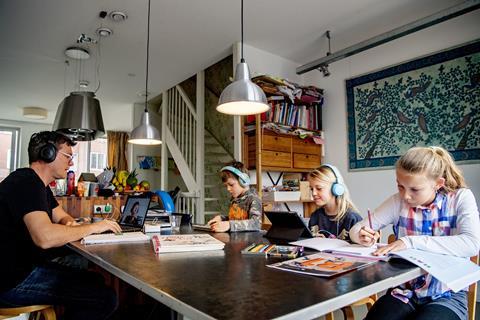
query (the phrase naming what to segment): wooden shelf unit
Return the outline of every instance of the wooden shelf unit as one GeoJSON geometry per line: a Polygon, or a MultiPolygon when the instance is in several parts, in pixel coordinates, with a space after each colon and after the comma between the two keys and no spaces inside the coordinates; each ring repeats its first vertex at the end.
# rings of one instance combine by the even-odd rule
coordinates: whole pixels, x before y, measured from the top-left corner
{"type": "MultiPolygon", "coordinates": [[[[263,186],[261,171],[267,171],[291,172],[304,173],[309,172],[313,169],[318,168],[321,164],[322,145],[318,145],[291,135],[279,134],[269,131],[261,129],[260,116],[257,115],[256,131],[244,132],[243,147],[243,163],[245,163],[248,169],[258,169],[256,174],[258,195],[262,198],[262,190],[263,186]],[[260,131],[259,135],[255,134],[260,131]]],[[[298,203],[303,203],[304,213],[304,217],[309,217],[316,208],[314,201],[295,201],[298,203]]],[[[267,203],[274,203],[269,201],[267,203]]]]}
{"type": "Polygon", "coordinates": [[[318,168],[321,164],[321,151],[322,146],[314,143],[294,136],[282,134],[279,134],[261,129],[260,131],[260,146],[257,142],[258,137],[256,131],[246,133],[244,137],[245,155],[244,161],[248,169],[257,169],[257,159],[261,154],[260,161],[260,170],[290,172],[308,172],[315,168],[318,168]]]}

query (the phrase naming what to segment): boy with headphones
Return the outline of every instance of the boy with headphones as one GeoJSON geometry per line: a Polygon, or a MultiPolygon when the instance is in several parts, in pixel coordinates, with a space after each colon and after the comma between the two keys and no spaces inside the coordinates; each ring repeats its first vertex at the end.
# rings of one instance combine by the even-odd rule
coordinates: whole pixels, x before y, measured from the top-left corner
{"type": "Polygon", "coordinates": [[[309,227],[314,235],[322,237],[337,238],[345,240],[350,240],[349,235],[350,228],[362,219],[350,198],[348,190],[344,183],[342,177],[336,166],[325,164],[308,174],[308,179],[315,204],[319,207],[311,216],[309,222],[309,227]]]}
{"type": "Polygon", "coordinates": [[[107,220],[95,223],[79,225],[57,202],[48,185],[56,179],[65,179],[68,170],[73,164],[72,146],[76,144],[70,138],[57,132],[44,131],[32,135],[28,147],[28,151],[30,167],[18,169],[7,176],[0,184],[0,251],[4,257],[3,261],[0,265],[0,307],[6,307],[45,304],[65,306],[65,318],[86,319],[104,319],[110,316],[117,307],[117,298],[113,290],[105,286],[103,278],[92,272],[65,266],[51,259],[59,252],[54,249],[63,247],[67,243],[81,239],[90,234],[106,231],[121,232],[120,228],[116,222],[107,220]]]}
{"type": "Polygon", "coordinates": [[[235,161],[220,169],[221,178],[227,190],[232,195],[228,215],[224,216],[219,215],[215,217],[208,222],[212,231],[220,232],[255,231],[261,230],[261,217],[262,207],[261,200],[255,192],[249,188],[250,180],[247,172],[242,163],[235,161]]]}

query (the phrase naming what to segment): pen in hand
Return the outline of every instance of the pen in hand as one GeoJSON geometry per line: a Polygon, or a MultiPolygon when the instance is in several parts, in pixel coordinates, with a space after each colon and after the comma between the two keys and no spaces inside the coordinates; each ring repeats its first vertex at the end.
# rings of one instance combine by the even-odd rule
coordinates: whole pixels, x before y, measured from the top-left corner
{"type": "Polygon", "coordinates": [[[369,225],[370,229],[372,229],[373,231],[372,221],[370,208],[369,210],[368,208],[367,212],[369,225]]]}

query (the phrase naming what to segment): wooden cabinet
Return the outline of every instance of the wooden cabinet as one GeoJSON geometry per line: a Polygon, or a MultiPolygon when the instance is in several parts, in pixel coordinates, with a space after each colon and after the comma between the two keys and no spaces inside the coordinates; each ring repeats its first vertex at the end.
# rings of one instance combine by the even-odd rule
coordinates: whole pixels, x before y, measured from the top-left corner
{"type": "Polygon", "coordinates": [[[293,136],[278,134],[264,130],[261,136],[261,146],[257,148],[257,139],[255,132],[244,135],[248,146],[247,154],[248,154],[246,161],[248,169],[256,169],[256,157],[261,154],[261,170],[297,172],[307,172],[320,166],[321,162],[321,146],[310,141],[301,139],[293,136]]]}

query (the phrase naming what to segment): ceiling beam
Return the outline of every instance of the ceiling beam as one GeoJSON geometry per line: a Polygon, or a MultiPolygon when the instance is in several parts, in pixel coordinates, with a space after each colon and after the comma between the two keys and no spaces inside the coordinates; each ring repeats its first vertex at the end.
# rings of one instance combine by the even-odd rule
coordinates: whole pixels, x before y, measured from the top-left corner
{"type": "Polygon", "coordinates": [[[331,63],[348,57],[407,35],[459,16],[470,12],[480,8],[480,0],[468,0],[460,4],[446,9],[431,15],[405,25],[394,29],[364,41],[341,50],[335,53],[330,54],[324,57],[303,65],[296,69],[296,73],[299,75],[321,67],[326,66],[331,63]]]}

